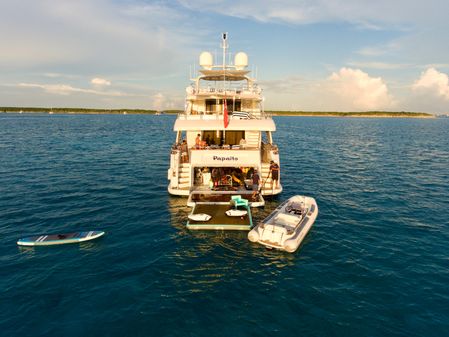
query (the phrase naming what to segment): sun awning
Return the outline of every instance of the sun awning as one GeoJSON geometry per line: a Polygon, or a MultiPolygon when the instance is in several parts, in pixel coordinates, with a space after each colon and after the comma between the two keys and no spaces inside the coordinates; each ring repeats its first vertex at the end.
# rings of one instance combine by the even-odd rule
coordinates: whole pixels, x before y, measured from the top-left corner
{"type": "Polygon", "coordinates": [[[228,70],[224,71],[223,69],[216,69],[210,70],[200,69],[202,70],[198,70],[204,75],[200,77],[200,78],[204,80],[215,81],[222,81],[225,79],[228,81],[239,81],[246,80],[247,78],[247,74],[251,71],[245,70],[228,70]]]}

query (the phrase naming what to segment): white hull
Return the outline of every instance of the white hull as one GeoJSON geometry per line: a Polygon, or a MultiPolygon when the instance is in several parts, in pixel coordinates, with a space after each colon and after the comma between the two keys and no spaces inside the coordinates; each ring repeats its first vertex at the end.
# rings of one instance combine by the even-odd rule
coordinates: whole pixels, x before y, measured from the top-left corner
{"type": "MultiPolygon", "coordinates": [[[[191,193],[190,189],[176,189],[170,187],[170,185],[167,189],[167,190],[169,194],[177,196],[188,197],[191,193]]],[[[273,196],[281,193],[283,189],[280,185],[279,188],[273,189],[262,189],[261,194],[264,196],[273,196]]]]}
{"type": "Polygon", "coordinates": [[[315,199],[311,197],[301,196],[297,195],[292,197],[283,203],[265,219],[253,228],[248,234],[248,239],[252,242],[256,242],[271,248],[292,252],[296,251],[312,226],[318,214],[318,207],[315,199]]]}

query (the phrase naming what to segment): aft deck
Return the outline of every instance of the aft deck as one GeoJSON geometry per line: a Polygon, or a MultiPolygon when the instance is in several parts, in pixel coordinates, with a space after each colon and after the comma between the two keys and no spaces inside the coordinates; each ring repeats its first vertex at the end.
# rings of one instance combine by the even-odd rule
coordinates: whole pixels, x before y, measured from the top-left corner
{"type": "Polygon", "coordinates": [[[264,199],[260,193],[257,195],[255,200],[252,199],[252,191],[248,190],[242,188],[237,190],[211,190],[205,187],[198,187],[190,193],[187,203],[188,207],[194,207],[201,204],[218,205],[224,205],[229,206],[233,196],[240,195],[245,199],[247,199],[250,207],[262,207],[265,203],[264,199]]]}

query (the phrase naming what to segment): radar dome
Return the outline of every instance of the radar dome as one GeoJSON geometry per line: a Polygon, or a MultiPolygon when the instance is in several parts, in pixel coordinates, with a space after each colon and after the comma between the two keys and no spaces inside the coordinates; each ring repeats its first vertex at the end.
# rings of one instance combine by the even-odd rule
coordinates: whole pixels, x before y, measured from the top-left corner
{"type": "Polygon", "coordinates": [[[247,54],[243,52],[236,53],[234,63],[237,70],[243,70],[248,64],[248,58],[247,54]]]}
{"type": "Polygon", "coordinates": [[[199,60],[199,64],[205,69],[209,70],[212,68],[213,62],[213,57],[211,53],[209,52],[202,52],[200,55],[199,60]]]}

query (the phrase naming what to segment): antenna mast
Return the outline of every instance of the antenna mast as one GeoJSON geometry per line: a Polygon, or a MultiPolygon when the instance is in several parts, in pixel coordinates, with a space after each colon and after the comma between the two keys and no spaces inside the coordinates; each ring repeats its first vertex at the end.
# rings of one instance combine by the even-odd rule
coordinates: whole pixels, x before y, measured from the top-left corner
{"type": "Polygon", "coordinates": [[[228,46],[227,43],[227,32],[226,32],[222,34],[222,39],[223,57],[223,75],[224,79],[223,88],[225,90],[226,72],[226,50],[228,46]]]}
{"type": "Polygon", "coordinates": [[[226,97],[226,57],[227,39],[227,32],[226,32],[222,34],[222,38],[223,58],[223,105],[222,103],[223,109],[223,118],[224,124],[223,137],[225,140],[225,130],[228,125],[229,121],[228,120],[228,115],[226,97]]]}
{"type": "Polygon", "coordinates": [[[222,40],[223,56],[223,67],[225,70],[226,60],[226,48],[228,47],[227,42],[227,33],[223,33],[222,36],[222,40]]]}

